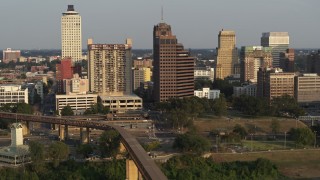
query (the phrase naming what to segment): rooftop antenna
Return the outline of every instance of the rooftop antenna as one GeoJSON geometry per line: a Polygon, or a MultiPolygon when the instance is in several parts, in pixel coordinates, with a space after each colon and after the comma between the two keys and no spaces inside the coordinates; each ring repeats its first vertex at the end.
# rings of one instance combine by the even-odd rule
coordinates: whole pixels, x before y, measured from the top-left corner
{"type": "Polygon", "coordinates": [[[161,22],[163,22],[163,6],[161,6],[161,22]]]}

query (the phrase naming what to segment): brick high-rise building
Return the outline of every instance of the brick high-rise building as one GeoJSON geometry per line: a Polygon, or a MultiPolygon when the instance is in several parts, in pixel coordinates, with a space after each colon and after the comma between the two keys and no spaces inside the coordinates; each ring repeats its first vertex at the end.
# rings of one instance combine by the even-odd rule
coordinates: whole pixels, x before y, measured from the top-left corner
{"type": "Polygon", "coordinates": [[[236,47],[236,36],[234,31],[227,31],[223,30],[219,32],[218,38],[217,59],[216,70],[216,74],[215,78],[218,79],[223,79],[234,74],[235,74],[235,65],[239,63],[238,60],[238,51],[236,47]]]}
{"type": "Polygon", "coordinates": [[[71,58],[66,58],[62,60],[60,64],[56,64],[56,73],[57,87],[57,91],[58,93],[62,93],[65,92],[63,84],[63,80],[66,79],[71,79],[73,77],[73,73],[72,60],[71,58]]]}
{"type": "Polygon", "coordinates": [[[11,61],[15,62],[16,63],[20,57],[21,55],[21,54],[20,50],[13,50],[10,48],[5,49],[7,50],[3,50],[3,60],[2,62],[7,64],[8,63],[11,61]]]}
{"type": "Polygon", "coordinates": [[[62,62],[60,64],[56,64],[56,78],[57,80],[70,79],[73,77],[73,72],[72,59],[70,58],[66,58],[60,61],[62,62]]]}
{"type": "Polygon", "coordinates": [[[194,63],[195,61],[194,57],[191,57],[188,51],[184,49],[183,45],[178,43],[176,36],[171,32],[171,26],[163,22],[162,22],[154,26],[153,35],[153,42],[154,64],[153,72],[154,90],[154,100],[157,102],[161,102],[166,101],[170,98],[176,98],[194,96],[194,63]]]}
{"type": "Polygon", "coordinates": [[[284,73],[281,68],[280,70],[279,68],[274,69],[264,68],[260,68],[258,72],[257,94],[257,97],[264,97],[268,99],[269,100],[271,100],[276,97],[279,97],[286,94],[290,96],[294,97],[294,80],[295,74],[293,73],[284,73]]]}
{"type": "Polygon", "coordinates": [[[292,72],[296,71],[294,69],[295,64],[294,63],[295,53],[294,49],[287,49],[286,52],[281,52],[280,55],[280,68],[283,69],[284,72],[292,72]]]}
{"type": "Polygon", "coordinates": [[[132,47],[132,43],[131,39],[127,39],[126,44],[94,44],[90,38],[88,41],[88,65],[89,87],[90,91],[98,93],[99,95],[114,96],[121,96],[125,94],[132,94],[132,55],[131,51],[132,47]]]}
{"type": "Polygon", "coordinates": [[[241,82],[245,82],[249,81],[255,83],[257,82],[257,74],[259,70],[259,68],[267,68],[272,67],[272,49],[268,47],[256,46],[245,46],[241,48],[240,57],[240,64],[241,68],[240,78],[241,82]]]}
{"type": "Polygon", "coordinates": [[[68,5],[68,7],[67,12],[62,13],[61,22],[61,31],[62,51],[62,58],[69,57],[71,57],[73,61],[77,61],[82,60],[82,46],[81,17],[78,12],[75,11],[73,5],[68,5]]]}

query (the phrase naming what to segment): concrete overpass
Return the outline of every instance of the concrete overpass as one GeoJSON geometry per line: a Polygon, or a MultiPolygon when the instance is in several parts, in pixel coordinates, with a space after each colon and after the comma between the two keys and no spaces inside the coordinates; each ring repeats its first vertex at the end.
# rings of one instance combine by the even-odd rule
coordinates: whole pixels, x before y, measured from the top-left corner
{"type": "Polygon", "coordinates": [[[166,180],[167,178],[160,169],[155,163],[154,160],[149,157],[138,141],[130,134],[124,129],[116,125],[110,123],[110,124],[97,121],[75,120],[70,117],[69,118],[46,116],[41,116],[21,114],[12,113],[0,112],[0,119],[11,119],[19,121],[23,121],[27,122],[27,128],[28,126],[28,122],[35,122],[55,124],[59,125],[60,134],[62,134],[62,126],[74,126],[87,129],[87,137],[89,133],[89,128],[93,128],[102,130],[106,130],[113,129],[119,132],[121,139],[122,144],[129,153],[130,159],[127,159],[126,167],[127,171],[126,175],[128,180],[144,179],[147,180],[166,180]]]}

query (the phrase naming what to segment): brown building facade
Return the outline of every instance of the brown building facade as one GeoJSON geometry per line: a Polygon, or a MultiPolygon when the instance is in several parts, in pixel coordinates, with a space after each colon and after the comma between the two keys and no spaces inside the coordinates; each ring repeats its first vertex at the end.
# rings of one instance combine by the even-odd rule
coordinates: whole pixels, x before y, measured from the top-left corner
{"type": "Polygon", "coordinates": [[[273,98],[282,96],[287,94],[288,95],[294,97],[294,80],[295,74],[293,73],[285,73],[280,69],[278,69],[260,68],[258,72],[257,97],[264,97],[270,100],[274,99],[273,98]]]}
{"type": "Polygon", "coordinates": [[[223,30],[219,32],[218,38],[217,59],[216,70],[216,74],[215,78],[218,79],[223,79],[234,74],[235,74],[235,68],[234,66],[239,63],[238,60],[238,51],[236,47],[236,39],[235,32],[233,31],[227,31],[223,30]]]}
{"type": "Polygon", "coordinates": [[[257,73],[258,75],[259,68],[268,68],[272,67],[272,59],[273,61],[272,54],[272,48],[259,46],[246,46],[241,48],[240,59],[240,78],[241,82],[248,82],[256,83],[258,78],[257,77],[257,73]]]}
{"type": "Polygon", "coordinates": [[[154,64],[153,72],[154,90],[154,100],[157,102],[161,102],[166,101],[170,98],[176,98],[193,96],[194,92],[194,64],[195,60],[194,57],[190,57],[189,52],[184,49],[183,45],[178,43],[176,36],[172,34],[171,26],[163,22],[162,22],[155,26],[154,25],[153,38],[154,64]]]}
{"type": "Polygon", "coordinates": [[[280,68],[283,69],[284,72],[295,72],[294,67],[294,62],[295,54],[294,49],[290,48],[292,49],[287,49],[286,52],[281,52],[280,55],[280,68]]]}
{"type": "Polygon", "coordinates": [[[298,103],[308,104],[315,103],[320,103],[320,76],[319,76],[316,74],[302,74],[300,75],[295,77],[295,97],[298,103]]]}

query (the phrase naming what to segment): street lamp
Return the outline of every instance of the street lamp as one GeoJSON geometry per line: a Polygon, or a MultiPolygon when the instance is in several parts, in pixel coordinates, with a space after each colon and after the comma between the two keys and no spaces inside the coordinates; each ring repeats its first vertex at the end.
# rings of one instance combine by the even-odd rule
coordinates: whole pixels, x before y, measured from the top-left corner
{"type": "Polygon", "coordinates": [[[216,153],[218,153],[218,135],[216,135],[216,153]]]}

